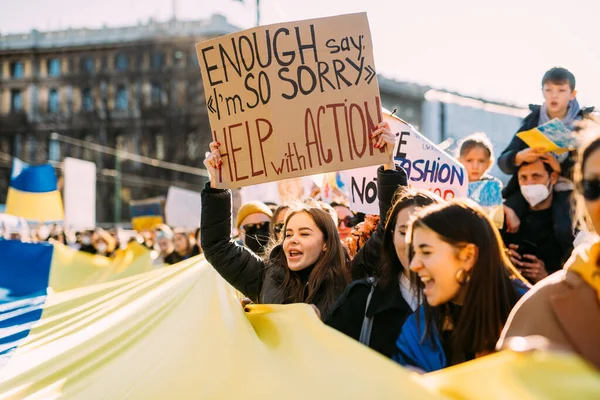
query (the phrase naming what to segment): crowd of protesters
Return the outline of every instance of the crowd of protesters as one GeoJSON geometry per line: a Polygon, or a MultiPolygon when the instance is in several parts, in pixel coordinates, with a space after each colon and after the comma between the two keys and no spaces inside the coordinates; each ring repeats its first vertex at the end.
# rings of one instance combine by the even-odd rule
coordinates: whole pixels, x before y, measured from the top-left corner
{"type": "MultiPolygon", "coordinates": [[[[201,241],[206,258],[216,270],[251,302],[283,304],[302,302],[310,304],[325,323],[401,364],[427,373],[492,353],[498,349],[511,346],[511,337],[520,336],[534,348],[542,342],[530,338],[539,335],[548,343],[575,352],[600,369],[600,279],[600,210],[600,122],[593,114],[593,108],[581,108],[577,102],[574,75],[559,67],[550,69],[542,78],[543,106],[531,106],[531,114],[525,118],[519,133],[558,119],[580,139],[581,146],[559,155],[530,147],[516,135],[498,158],[498,166],[511,177],[503,192],[503,223],[470,199],[444,200],[429,192],[409,189],[405,171],[393,163],[394,138],[387,123],[381,123],[371,135],[375,147],[385,148],[390,160],[377,170],[379,215],[361,215],[342,202],[327,204],[312,198],[277,206],[254,202],[243,204],[233,225],[231,190],[216,189],[215,178],[222,165],[219,142],[212,142],[204,160],[212,179],[202,191],[201,241]],[[240,231],[238,239],[232,239],[232,225],[240,231]]],[[[465,166],[469,182],[498,179],[488,174],[495,161],[493,148],[484,133],[477,133],[463,139],[457,148],[457,159],[465,166]]]]}
{"type": "Polygon", "coordinates": [[[202,253],[199,240],[200,228],[192,232],[181,228],[173,229],[163,223],[152,229],[139,232],[117,228],[107,230],[100,228],[71,232],[56,224],[43,224],[31,227],[25,223],[21,223],[17,226],[1,223],[0,228],[0,240],[17,240],[35,243],[56,241],[75,250],[94,255],[102,256],[111,258],[115,256],[117,250],[126,248],[129,242],[136,242],[146,247],[152,252],[152,256],[156,265],[175,264],[202,253]]]}
{"type": "MultiPolygon", "coordinates": [[[[175,264],[202,253],[222,277],[248,298],[244,302],[283,304],[304,302],[312,305],[323,322],[401,364],[424,372],[439,370],[511,346],[511,337],[544,337],[547,343],[577,353],[600,369],[600,237],[600,122],[590,108],[581,108],[577,102],[574,75],[559,67],[550,69],[542,78],[543,105],[532,107],[517,134],[558,118],[579,138],[580,147],[559,155],[528,147],[516,134],[497,160],[500,169],[511,177],[503,192],[502,222],[469,199],[444,200],[429,191],[409,189],[406,172],[394,162],[395,135],[384,121],[370,135],[374,147],[386,149],[388,161],[377,168],[378,215],[355,213],[344,199],[330,204],[319,200],[318,189],[309,196],[281,205],[250,200],[233,213],[232,191],[216,188],[215,178],[222,164],[219,142],[212,142],[204,163],[211,177],[202,193],[201,227],[192,232],[163,225],[126,237],[122,231],[97,229],[73,233],[63,232],[59,226],[39,226],[28,239],[5,231],[5,238],[38,241],[56,240],[83,252],[110,257],[130,241],[137,241],[154,251],[157,264],[175,264]]],[[[455,158],[464,165],[469,182],[500,180],[488,174],[495,161],[493,146],[483,133],[476,133],[460,140],[455,158]]]]}

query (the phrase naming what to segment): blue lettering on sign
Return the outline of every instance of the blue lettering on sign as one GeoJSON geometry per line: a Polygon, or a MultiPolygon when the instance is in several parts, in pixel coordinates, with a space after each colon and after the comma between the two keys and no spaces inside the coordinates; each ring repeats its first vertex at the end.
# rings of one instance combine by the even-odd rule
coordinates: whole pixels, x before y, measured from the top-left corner
{"type": "Polygon", "coordinates": [[[415,182],[421,182],[438,183],[436,182],[446,183],[450,185],[457,183],[462,186],[465,181],[464,169],[460,168],[455,165],[443,162],[439,158],[436,160],[427,160],[423,159],[411,160],[404,158],[394,158],[406,172],[409,180],[415,182]]]}

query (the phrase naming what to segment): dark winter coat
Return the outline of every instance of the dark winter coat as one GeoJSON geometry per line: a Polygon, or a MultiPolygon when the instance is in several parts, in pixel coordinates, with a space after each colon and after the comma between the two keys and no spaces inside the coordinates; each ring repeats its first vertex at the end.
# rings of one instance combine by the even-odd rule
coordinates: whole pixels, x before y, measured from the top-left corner
{"type": "MultiPolygon", "coordinates": [[[[370,339],[369,347],[387,357],[391,359],[396,351],[396,342],[404,322],[413,311],[404,299],[400,291],[399,281],[395,280],[384,287],[376,285],[366,312],[367,317],[373,317],[373,322],[370,339]]],[[[324,321],[329,326],[355,339],[359,340],[364,319],[367,300],[372,287],[371,283],[366,278],[351,283],[337,301],[324,321]]]]}

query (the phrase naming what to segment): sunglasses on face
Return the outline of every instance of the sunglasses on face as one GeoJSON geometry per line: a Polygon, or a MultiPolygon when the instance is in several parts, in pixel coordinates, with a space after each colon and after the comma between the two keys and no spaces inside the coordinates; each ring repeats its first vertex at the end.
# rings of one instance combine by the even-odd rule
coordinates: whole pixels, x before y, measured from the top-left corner
{"type": "Polygon", "coordinates": [[[274,232],[277,234],[281,233],[283,229],[284,225],[284,223],[282,222],[278,223],[277,222],[274,226],[274,232]]]}
{"type": "Polygon", "coordinates": [[[357,223],[357,221],[356,217],[347,216],[347,217],[338,221],[338,228],[340,227],[343,222],[346,227],[350,228],[354,227],[357,223]]]}
{"type": "Polygon", "coordinates": [[[600,198],[600,179],[587,180],[585,179],[581,181],[579,190],[585,199],[589,201],[594,201],[600,198]]]}
{"type": "Polygon", "coordinates": [[[260,223],[248,224],[241,226],[241,228],[246,234],[251,235],[255,234],[260,231],[265,232],[263,231],[268,231],[270,223],[268,222],[262,222],[260,223]]]}

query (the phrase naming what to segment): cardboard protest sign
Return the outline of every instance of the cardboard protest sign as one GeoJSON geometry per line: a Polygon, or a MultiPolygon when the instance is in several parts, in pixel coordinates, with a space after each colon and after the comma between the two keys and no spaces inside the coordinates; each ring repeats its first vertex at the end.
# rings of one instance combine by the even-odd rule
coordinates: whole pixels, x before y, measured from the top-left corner
{"type": "Polygon", "coordinates": [[[375,148],[368,136],[382,119],[378,83],[374,67],[373,48],[366,13],[361,13],[258,27],[203,42],[195,45],[201,69],[213,139],[219,143],[223,164],[218,175],[217,188],[232,188],[331,171],[335,171],[382,163],[386,158],[384,150],[375,148]]]}
{"type": "Polygon", "coordinates": [[[502,183],[498,180],[492,179],[494,180],[485,180],[469,183],[468,188],[468,197],[480,205],[488,214],[499,230],[504,226],[504,217],[502,191],[502,183]]]}
{"type": "Polygon", "coordinates": [[[66,157],[63,162],[64,177],[65,181],[63,194],[65,209],[65,226],[74,231],[94,228],[96,223],[96,165],[92,162],[66,157]]]}
{"type": "MultiPolygon", "coordinates": [[[[410,125],[400,119],[386,112],[383,119],[388,122],[392,131],[397,138],[394,156],[396,164],[401,166],[407,173],[409,186],[430,191],[445,199],[450,199],[456,197],[466,197],[468,192],[468,176],[463,166],[455,159],[440,149],[410,125]]],[[[377,196],[377,168],[374,166],[342,172],[343,178],[349,190],[349,198],[352,210],[369,214],[379,214],[377,196]]]]}
{"type": "Polygon", "coordinates": [[[521,139],[531,148],[542,148],[547,152],[553,152],[557,154],[560,154],[576,148],[577,143],[577,139],[567,127],[558,119],[553,119],[547,123],[527,131],[518,133],[517,136],[521,139]]]}
{"type": "Polygon", "coordinates": [[[201,193],[172,186],[168,190],[165,208],[165,216],[167,224],[173,227],[193,229],[200,227],[201,215],[201,193]]]}
{"type": "Polygon", "coordinates": [[[289,202],[298,201],[307,196],[310,196],[311,190],[314,184],[310,177],[304,177],[300,178],[295,178],[242,187],[240,191],[241,193],[241,204],[251,201],[260,201],[265,203],[288,204],[289,202]]]}

